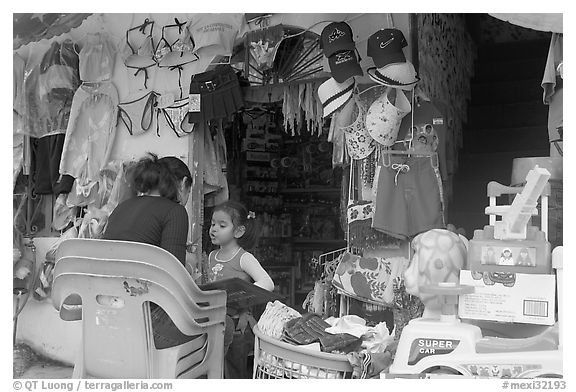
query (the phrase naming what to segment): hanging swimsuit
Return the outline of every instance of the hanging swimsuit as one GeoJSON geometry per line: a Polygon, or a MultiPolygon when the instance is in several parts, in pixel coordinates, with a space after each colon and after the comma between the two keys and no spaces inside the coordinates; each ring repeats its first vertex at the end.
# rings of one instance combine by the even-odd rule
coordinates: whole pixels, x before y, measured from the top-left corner
{"type": "Polygon", "coordinates": [[[365,121],[367,111],[356,95],[353,99],[357,108],[358,112],[356,120],[352,124],[345,126],[341,126],[340,129],[344,131],[348,154],[353,159],[358,160],[367,158],[376,148],[376,143],[372,137],[369,134],[366,128],[365,121]]]}
{"type": "Polygon", "coordinates": [[[197,61],[200,58],[193,52],[194,48],[194,43],[185,22],[180,22],[175,17],[175,24],[167,25],[162,27],[162,36],[155,50],[154,55],[158,67],[163,68],[167,68],[171,70],[177,69],[179,74],[178,83],[179,81],[180,98],[182,98],[181,76],[184,65],[197,61]],[[166,29],[178,28],[178,38],[172,43],[168,42],[166,35],[166,29]]]}
{"type": "Polygon", "coordinates": [[[138,135],[145,133],[153,127],[154,121],[157,116],[155,116],[155,112],[157,104],[157,94],[153,91],[149,91],[135,99],[131,99],[118,105],[118,115],[119,123],[124,125],[131,136],[138,135]]]}
{"type": "MultiPolygon", "coordinates": [[[[194,128],[194,123],[188,123],[188,116],[189,98],[186,98],[176,100],[169,106],[158,109],[158,114],[162,113],[166,123],[178,137],[183,137],[192,133],[194,128]]],[[[157,122],[157,133],[159,137],[159,122],[157,122]]]]}
{"type": "Polygon", "coordinates": [[[154,22],[147,17],[142,24],[126,31],[126,46],[124,63],[127,68],[136,69],[134,76],[137,76],[140,72],[144,72],[144,88],[147,88],[147,82],[149,77],[148,72],[148,68],[155,66],[156,62],[154,56],[154,48],[152,34],[153,32],[154,22]],[[146,37],[140,46],[136,49],[130,42],[130,33],[134,32],[137,30],[146,37]],[[149,27],[148,34],[145,30],[149,27]]]}

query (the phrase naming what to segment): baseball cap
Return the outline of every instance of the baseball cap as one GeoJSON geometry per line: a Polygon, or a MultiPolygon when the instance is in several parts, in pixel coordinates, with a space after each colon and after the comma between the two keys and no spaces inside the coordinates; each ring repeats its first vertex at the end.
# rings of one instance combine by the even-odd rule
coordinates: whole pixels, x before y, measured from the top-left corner
{"type": "Polygon", "coordinates": [[[358,61],[358,59],[354,50],[346,50],[334,54],[327,58],[332,76],[337,82],[341,83],[353,76],[362,76],[363,72],[358,61]]]}
{"type": "Polygon", "coordinates": [[[355,50],[355,44],[353,38],[352,28],[345,22],[333,22],[326,26],[321,32],[320,47],[326,57],[329,57],[335,53],[345,50],[355,50]]]}
{"type": "Polygon", "coordinates": [[[407,46],[407,42],[401,30],[390,28],[386,29],[381,29],[370,36],[367,43],[367,55],[373,59],[375,65],[379,68],[392,63],[406,62],[406,59],[402,49],[407,46]]]}

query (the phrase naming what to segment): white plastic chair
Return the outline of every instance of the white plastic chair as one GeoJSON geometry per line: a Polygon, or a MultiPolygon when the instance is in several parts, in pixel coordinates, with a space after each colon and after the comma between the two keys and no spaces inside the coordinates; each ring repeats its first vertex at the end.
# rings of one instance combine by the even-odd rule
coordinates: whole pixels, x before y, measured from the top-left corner
{"type": "Polygon", "coordinates": [[[223,377],[223,342],[226,295],[223,291],[203,292],[198,288],[179,261],[168,252],[150,245],[130,242],[82,239],[64,241],[57,254],[52,293],[53,305],[65,315],[69,297],[81,298],[82,342],[73,376],[79,378],[91,377],[110,378],[194,378],[198,377],[219,378],[223,377]],[[149,302],[153,302],[164,309],[181,333],[197,338],[175,347],[157,349],[154,344],[149,302]],[[132,254],[128,261],[120,258],[132,254]],[[145,262],[138,262],[140,255],[145,262]]]}

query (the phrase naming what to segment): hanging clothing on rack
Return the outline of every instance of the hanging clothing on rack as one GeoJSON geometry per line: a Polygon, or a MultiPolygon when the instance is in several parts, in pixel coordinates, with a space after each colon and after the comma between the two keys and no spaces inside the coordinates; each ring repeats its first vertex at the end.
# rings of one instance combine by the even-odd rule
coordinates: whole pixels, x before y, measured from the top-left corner
{"type": "Polygon", "coordinates": [[[94,83],[106,81],[110,81],[113,74],[116,50],[107,33],[88,33],[85,38],[85,41],[79,54],[79,71],[80,79],[84,82],[90,82],[94,83]]]}
{"type": "Polygon", "coordinates": [[[53,42],[50,48],[44,56],[40,64],[39,86],[41,102],[46,105],[47,115],[45,127],[47,134],[65,133],[68,123],[73,96],[80,84],[79,73],[79,59],[75,49],[75,45],[71,40],[67,39],[61,43],[53,42]]]}
{"type": "MultiPolygon", "coordinates": [[[[65,138],[64,134],[68,125],[73,96],[79,85],[79,61],[74,44],[71,40],[66,40],[61,43],[54,41],[39,63],[36,83],[37,95],[30,92],[29,100],[30,108],[35,106],[39,115],[33,123],[35,132],[31,137],[31,174],[33,176],[36,194],[58,194],[70,192],[74,178],[69,176],[60,176],[59,167],[65,138]],[[34,97],[38,99],[33,103],[34,97]]],[[[35,113],[29,112],[30,117],[35,113]]]]}
{"type": "Polygon", "coordinates": [[[118,119],[119,127],[124,128],[131,136],[140,135],[156,127],[157,121],[157,94],[153,91],[144,90],[130,95],[123,102],[118,104],[118,119]]]}
{"type": "Polygon", "coordinates": [[[553,33],[551,40],[546,64],[543,77],[541,84],[543,89],[543,103],[549,105],[548,122],[548,129],[550,148],[550,157],[559,157],[563,156],[563,136],[561,130],[563,126],[563,79],[561,71],[563,62],[563,34],[553,33]]]}
{"type": "Polygon", "coordinates": [[[185,96],[182,88],[182,77],[183,67],[188,64],[198,61],[198,56],[194,51],[194,42],[186,25],[187,22],[180,22],[176,17],[173,24],[166,25],[162,27],[162,36],[155,49],[154,56],[159,68],[165,68],[171,71],[178,70],[179,100],[185,96]],[[169,35],[176,35],[176,39],[172,41],[169,35]],[[169,34],[169,32],[177,32],[174,34],[169,34]]]}
{"type": "Polygon", "coordinates": [[[158,133],[160,136],[160,132],[159,128],[161,124],[166,126],[172,130],[178,137],[184,137],[189,135],[193,132],[195,124],[188,123],[189,103],[188,97],[176,100],[168,106],[158,108],[160,118],[163,118],[164,121],[158,121],[158,133]]]}
{"type": "Polygon", "coordinates": [[[232,55],[235,40],[245,21],[242,13],[227,13],[211,14],[199,13],[193,15],[187,27],[191,33],[195,46],[194,50],[198,55],[202,61],[208,65],[217,56],[225,56],[232,55]]]}
{"type": "Polygon", "coordinates": [[[374,218],[375,204],[372,200],[363,199],[361,190],[362,186],[358,168],[359,162],[353,160],[350,166],[347,194],[348,195],[347,214],[347,236],[348,246],[353,248],[366,249],[386,248],[395,249],[400,248],[400,241],[394,237],[376,230],[371,226],[374,218]]]}
{"type": "Polygon", "coordinates": [[[156,63],[154,45],[153,39],[154,21],[146,17],[142,23],[127,30],[124,46],[121,52],[124,64],[128,69],[136,71],[131,75],[135,78],[142,74],[143,76],[143,83],[139,84],[139,88],[147,89],[149,85],[148,81],[151,77],[150,73],[156,71],[156,63]]]}
{"type": "Polygon", "coordinates": [[[76,179],[75,183],[76,193],[87,197],[99,178],[100,170],[104,168],[108,162],[116,131],[118,103],[118,93],[114,85],[110,82],[103,82],[94,84],[82,84],[75,94],[73,100],[70,119],[66,133],[60,166],[60,174],[67,174],[72,176],[76,179]]]}
{"type": "Polygon", "coordinates": [[[65,141],[65,135],[61,133],[50,135],[39,138],[31,138],[31,173],[33,177],[35,186],[35,193],[40,194],[53,194],[57,195],[70,192],[74,181],[74,177],[67,175],[60,175],[59,168],[65,141]]]}
{"type": "Polygon", "coordinates": [[[23,98],[23,90],[25,66],[25,62],[23,58],[15,52],[13,56],[13,189],[23,164],[24,144],[24,136],[22,132],[23,124],[23,115],[21,111],[22,106],[21,101],[23,98]]]}
{"type": "Polygon", "coordinates": [[[205,123],[210,120],[228,118],[244,105],[244,101],[242,95],[238,78],[233,68],[229,65],[222,65],[217,67],[213,70],[194,75],[192,78],[190,86],[190,93],[189,114],[188,119],[189,123],[205,123]]]}
{"type": "Polygon", "coordinates": [[[228,184],[226,176],[227,159],[226,148],[222,127],[221,126],[213,126],[205,128],[206,132],[204,139],[205,146],[204,173],[204,193],[207,197],[206,204],[208,206],[216,205],[228,200],[229,195],[228,190],[228,184]]]}
{"type": "Polygon", "coordinates": [[[409,239],[422,232],[435,228],[445,228],[441,188],[441,180],[438,172],[433,166],[437,166],[437,159],[435,153],[431,156],[420,156],[404,154],[400,155],[393,155],[389,152],[383,152],[383,162],[378,169],[374,216],[372,222],[373,228],[389,235],[403,240],[409,239]]]}

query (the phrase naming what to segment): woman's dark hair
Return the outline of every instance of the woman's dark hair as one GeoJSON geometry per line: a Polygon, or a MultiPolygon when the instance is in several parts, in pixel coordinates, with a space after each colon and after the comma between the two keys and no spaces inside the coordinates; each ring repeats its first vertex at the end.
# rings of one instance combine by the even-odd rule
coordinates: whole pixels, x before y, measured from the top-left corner
{"type": "Polygon", "coordinates": [[[258,234],[258,226],[254,215],[249,217],[249,212],[245,206],[238,202],[229,200],[216,206],[215,207],[213,212],[222,211],[230,215],[233,224],[235,229],[241,226],[245,226],[245,233],[237,241],[239,246],[246,250],[253,248],[257,243],[259,235],[258,234]]]}
{"type": "Polygon", "coordinates": [[[175,157],[164,157],[159,159],[157,155],[149,152],[147,156],[140,159],[131,170],[130,176],[134,190],[141,193],[147,193],[151,191],[157,190],[161,196],[173,201],[178,202],[178,190],[179,184],[186,176],[186,186],[191,186],[191,175],[187,166],[179,159],[175,157]]]}
{"type": "Polygon", "coordinates": [[[192,183],[191,174],[187,165],[180,159],[173,156],[161,157],[163,158],[158,159],[159,162],[165,164],[178,182],[179,183],[186,177],[185,186],[190,187],[192,183]]]}

